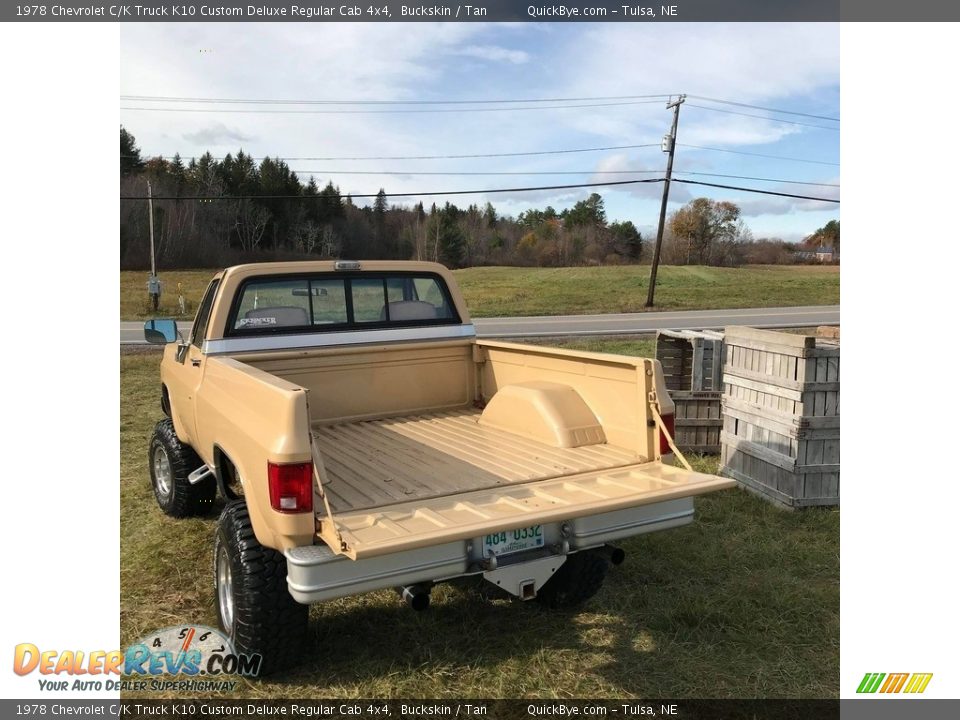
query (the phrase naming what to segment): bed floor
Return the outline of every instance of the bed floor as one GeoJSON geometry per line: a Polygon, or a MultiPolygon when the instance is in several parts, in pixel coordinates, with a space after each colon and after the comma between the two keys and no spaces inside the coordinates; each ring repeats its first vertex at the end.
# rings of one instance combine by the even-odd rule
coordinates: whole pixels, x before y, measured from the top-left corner
{"type": "Polygon", "coordinates": [[[572,448],[559,448],[506,431],[482,426],[478,422],[480,410],[470,409],[313,427],[313,435],[323,459],[328,479],[325,489],[334,512],[369,508],[510,484],[521,483],[635,464],[640,459],[631,451],[606,444],[572,448]]]}

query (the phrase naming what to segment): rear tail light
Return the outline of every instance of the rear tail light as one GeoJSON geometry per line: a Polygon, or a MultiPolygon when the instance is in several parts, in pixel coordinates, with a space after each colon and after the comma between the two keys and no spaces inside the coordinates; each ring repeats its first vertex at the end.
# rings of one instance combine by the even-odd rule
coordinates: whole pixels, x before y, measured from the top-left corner
{"type": "MultiPolygon", "coordinates": [[[[667,415],[662,415],[663,424],[667,429],[671,438],[674,436],[675,426],[675,417],[672,413],[667,415]]],[[[660,454],[664,455],[672,453],[667,437],[661,428],[660,435],[660,454]]]]}
{"type": "Polygon", "coordinates": [[[296,513],[313,511],[312,490],[312,463],[284,464],[268,463],[268,476],[271,507],[275,510],[284,513],[296,513]]]}

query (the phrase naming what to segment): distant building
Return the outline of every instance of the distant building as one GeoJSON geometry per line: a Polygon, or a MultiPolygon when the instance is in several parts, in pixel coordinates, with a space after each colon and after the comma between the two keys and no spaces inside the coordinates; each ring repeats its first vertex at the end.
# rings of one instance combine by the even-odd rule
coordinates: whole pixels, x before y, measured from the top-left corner
{"type": "Polygon", "coordinates": [[[795,252],[796,259],[805,262],[810,262],[814,261],[827,263],[835,261],[835,250],[831,247],[822,246],[812,250],[799,250],[795,252]]]}

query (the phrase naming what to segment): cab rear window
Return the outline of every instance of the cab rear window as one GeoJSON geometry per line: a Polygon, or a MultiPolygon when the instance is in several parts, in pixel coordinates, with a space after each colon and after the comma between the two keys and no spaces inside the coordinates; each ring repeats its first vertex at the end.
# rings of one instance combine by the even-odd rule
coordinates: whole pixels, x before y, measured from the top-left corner
{"type": "Polygon", "coordinates": [[[456,324],[460,322],[446,285],[439,276],[428,274],[382,274],[364,273],[352,276],[334,275],[294,276],[253,278],[244,282],[234,302],[228,326],[228,335],[303,332],[320,332],[328,330],[368,329],[381,327],[456,324]]]}

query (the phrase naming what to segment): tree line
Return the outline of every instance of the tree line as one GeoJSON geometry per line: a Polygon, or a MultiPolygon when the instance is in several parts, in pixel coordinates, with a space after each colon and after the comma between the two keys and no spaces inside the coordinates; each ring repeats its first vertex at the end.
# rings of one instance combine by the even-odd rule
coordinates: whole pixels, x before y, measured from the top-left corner
{"type": "MultiPolygon", "coordinates": [[[[382,188],[370,205],[359,205],[331,181],[321,188],[312,176],[305,184],[283,159],[266,157],[258,162],[242,150],[218,159],[208,152],[185,163],[179,156],[143,158],[132,134],[120,127],[120,188],[122,196],[145,197],[148,181],[155,198],[153,216],[156,258],[160,268],[223,266],[239,262],[303,258],[410,259],[437,261],[454,268],[482,265],[564,266],[639,263],[649,258],[649,243],[631,221],[608,221],[602,197],[597,192],[565,209],[533,209],[512,217],[499,214],[491,203],[462,207],[449,203],[403,207],[392,205],[382,188]]],[[[671,216],[663,255],[665,263],[735,265],[749,260],[744,248],[750,237],[736,205],[699,198],[671,216]]],[[[145,200],[123,200],[120,208],[120,257],[122,269],[142,269],[150,267],[149,216],[145,200]]]]}

